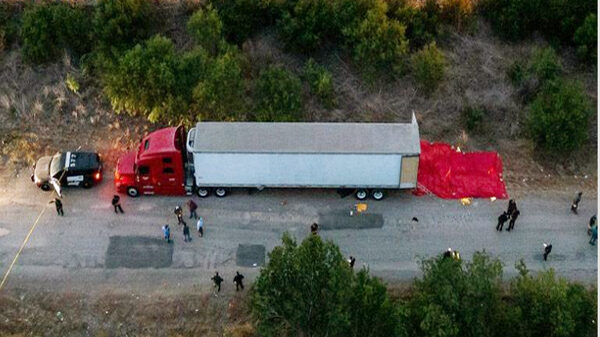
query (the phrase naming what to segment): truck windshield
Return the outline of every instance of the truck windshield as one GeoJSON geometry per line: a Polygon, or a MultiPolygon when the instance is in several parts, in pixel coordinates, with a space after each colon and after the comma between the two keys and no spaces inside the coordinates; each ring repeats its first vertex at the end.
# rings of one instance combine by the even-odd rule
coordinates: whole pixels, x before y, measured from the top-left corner
{"type": "Polygon", "coordinates": [[[59,153],[57,153],[57,154],[53,156],[50,166],[50,177],[54,177],[60,172],[64,169],[64,163],[63,154],[59,153]]]}

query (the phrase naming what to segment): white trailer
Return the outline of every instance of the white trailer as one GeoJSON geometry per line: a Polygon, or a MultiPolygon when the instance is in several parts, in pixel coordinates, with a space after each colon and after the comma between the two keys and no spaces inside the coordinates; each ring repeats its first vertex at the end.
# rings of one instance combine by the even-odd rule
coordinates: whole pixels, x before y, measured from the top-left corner
{"type": "Polygon", "coordinates": [[[193,162],[194,177],[198,196],[207,197],[212,189],[218,197],[225,196],[230,188],[322,188],[355,189],[357,198],[364,199],[370,194],[377,200],[383,198],[385,189],[408,189],[416,187],[420,149],[419,128],[413,113],[411,123],[300,123],[202,122],[188,132],[187,149],[193,162]]]}

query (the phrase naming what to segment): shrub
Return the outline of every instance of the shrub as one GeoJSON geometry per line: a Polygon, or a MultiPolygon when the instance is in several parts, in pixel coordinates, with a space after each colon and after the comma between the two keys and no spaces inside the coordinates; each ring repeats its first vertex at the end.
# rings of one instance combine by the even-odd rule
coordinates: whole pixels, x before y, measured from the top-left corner
{"type": "Polygon", "coordinates": [[[330,108],[334,106],[335,102],[332,74],[324,67],[319,65],[311,58],[306,63],[304,71],[304,76],[309,85],[311,93],[319,98],[321,102],[325,107],[330,108]]]}
{"type": "Polygon", "coordinates": [[[406,26],[406,35],[412,49],[419,48],[428,43],[432,42],[439,33],[440,27],[440,20],[439,18],[441,10],[437,0],[427,0],[422,7],[417,7],[407,1],[400,1],[396,9],[390,9],[393,16],[401,23],[406,26]]]}
{"type": "Polygon", "coordinates": [[[446,67],[446,60],[442,52],[437,47],[435,43],[431,43],[412,56],[412,70],[416,80],[421,89],[428,93],[434,92],[445,75],[446,67]]]}
{"type": "Polygon", "coordinates": [[[3,49],[7,49],[10,45],[16,41],[19,34],[19,29],[21,25],[21,14],[20,6],[10,3],[4,2],[0,2],[0,53],[3,49]]]}
{"type": "Polygon", "coordinates": [[[87,15],[84,9],[79,7],[71,7],[65,3],[47,4],[42,3],[29,7],[24,11],[22,31],[23,37],[23,53],[25,58],[29,61],[35,63],[42,63],[54,60],[58,57],[63,49],[67,49],[75,56],[80,56],[91,49],[91,31],[88,26],[87,21],[87,15]]]}
{"type": "Polygon", "coordinates": [[[255,97],[256,95],[255,119],[262,122],[275,121],[283,122],[298,121],[302,110],[301,93],[301,82],[295,75],[282,68],[271,66],[261,72],[256,82],[255,97]]]}
{"type": "Polygon", "coordinates": [[[511,82],[514,86],[519,86],[526,80],[527,76],[526,65],[521,61],[515,61],[509,68],[507,71],[507,75],[511,82]]]}
{"type": "Polygon", "coordinates": [[[78,93],[80,86],[79,84],[73,75],[69,74],[68,73],[65,82],[66,85],[68,89],[74,93],[78,93]]]}
{"type": "Polygon", "coordinates": [[[278,24],[281,39],[285,44],[288,49],[304,52],[310,52],[315,50],[322,44],[323,40],[335,32],[335,28],[331,21],[334,15],[332,2],[328,0],[298,0],[290,9],[286,9],[282,12],[282,16],[278,24]]]}
{"type": "Polygon", "coordinates": [[[462,115],[463,121],[467,130],[472,131],[479,128],[482,124],[485,113],[484,109],[477,107],[468,107],[462,110],[462,115]]]}
{"type": "Polygon", "coordinates": [[[584,22],[576,31],[573,39],[575,44],[577,48],[577,54],[580,58],[586,62],[593,64],[597,63],[597,16],[594,14],[589,14],[586,18],[584,22]]]}
{"type": "Polygon", "coordinates": [[[177,121],[187,110],[185,96],[177,82],[178,59],[172,42],[165,37],[155,36],[147,41],[142,45],[138,44],[118,59],[116,64],[105,77],[105,91],[112,104],[113,109],[117,112],[127,112],[131,114],[140,114],[147,117],[150,121],[155,122],[160,120],[177,121]]]}
{"type": "Polygon", "coordinates": [[[535,50],[529,65],[529,73],[534,76],[540,84],[556,79],[561,72],[562,68],[559,58],[555,51],[552,47],[546,47],[548,48],[538,49],[535,50]]]}
{"type": "Polygon", "coordinates": [[[125,50],[146,39],[151,36],[153,29],[159,22],[156,15],[155,9],[150,0],[100,0],[96,6],[93,22],[97,47],[99,51],[112,57],[115,57],[125,50]]]}
{"type": "Polygon", "coordinates": [[[442,0],[439,2],[441,7],[440,16],[443,21],[455,27],[459,31],[461,31],[467,27],[473,22],[474,18],[474,10],[475,4],[473,3],[477,0],[442,0]]]}
{"type": "Polygon", "coordinates": [[[360,67],[367,79],[371,80],[378,74],[388,74],[393,75],[400,74],[404,69],[404,58],[408,50],[408,41],[405,36],[405,27],[396,20],[387,18],[387,5],[381,1],[376,1],[375,6],[367,11],[365,18],[356,25],[347,26],[343,30],[349,45],[351,46],[354,60],[360,67]]]}
{"type": "Polygon", "coordinates": [[[223,24],[216,10],[209,4],[206,8],[197,10],[190,18],[187,24],[188,29],[197,43],[208,51],[213,55],[217,55],[218,46],[222,38],[223,24]]]}
{"type": "Polygon", "coordinates": [[[570,152],[579,147],[588,137],[589,118],[591,114],[590,105],[582,87],[578,84],[572,82],[554,81],[546,84],[529,107],[529,128],[530,136],[538,147],[546,151],[562,154],[570,152]]]}
{"type": "Polygon", "coordinates": [[[208,69],[207,73],[194,89],[193,95],[202,119],[219,120],[235,120],[245,113],[245,89],[239,53],[234,49],[227,52],[212,62],[208,69]]]}
{"type": "Polygon", "coordinates": [[[214,0],[213,3],[217,9],[223,25],[223,32],[228,41],[238,44],[240,44],[257,31],[273,23],[275,15],[271,5],[261,0],[214,0]]]}

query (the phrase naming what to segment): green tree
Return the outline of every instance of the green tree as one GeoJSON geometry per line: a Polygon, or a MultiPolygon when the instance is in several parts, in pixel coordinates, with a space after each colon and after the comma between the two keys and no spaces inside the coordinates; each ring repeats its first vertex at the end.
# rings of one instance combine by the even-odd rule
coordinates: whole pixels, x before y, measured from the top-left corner
{"type": "Polygon", "coordinates": [[[546,84],[529,107],[529,119],[528,124],[530,136],[537,146],[543,150],[563,154],[571,152],[578,148],[588,137],[588,129],[591,110],[588,99],[580,85],[574,82],[566,82],[562,80],[556,80],[546,84]]]}
{"type": "Polygon", "coordinates": [[[298,77],[292,73],[280,67],[270,66],[261,72],[255,84],[255,100],[256,104],[255,111],[255,120],[263,122],[273,121],[286,122],[297,121],[300,119],[302,110],[302,92],[301,83],[298,77]]]}
{"type": "Polygon", "coordinates": [[[105,77],[105,91],[112,104],[113,109],[117,112],[127,112],[131,114],[139,114],[147,117],[150,121],[155,122],[160,120],[177,121],[187,110],[185,96],[178,89],[177,76],[179,67],[178,60],[173,44],[169,39],[157,35],[147,41],[142,45],[138,44],[118,59],[116,64],[105,77]]]}
{"type": "Polygon", "coordinates": [[[287,48],[302,52],[311,52],[317,49],[327,37],[332,35],[335,31],[335,27],[330,20],[334,15],[332,1],[326,0],[297,0],[290,9],[286,9],[282,12],[282,16],[278,25],[281,39],[285,44],[287,48]]]}
{"type": "Polygon", "coordinates": [[[423,7],[416,7],[407,0],[398,0],[397,8],[390,8],[390,13],[401,23],[406,26],[406,36],[412,49],[419,48],[433,41],[440,34],[440,21],[441,9],[437,0],[426,0],[423,7]]]}
{"type": "Polygon", "coordinates": [[[552,47],[548,47],[535,50],[529,65],[529,73],[535,77],[540,84],[542,84],[556,79],[560,74],[562,67],[559,56],[556,53],[552,47]]]}
{"type": "Polygon", "coordinates": [[[597,63],[597,17],[595,13],[591,13],[586,18],[584,22],[576,31],[573,39],[577,49],[577,55],[586,62],[593,64],[597,63]]]}
{"type": "Polygon", "coordinates": [[[245,86],[242,71],[241,56],[237,50],[232,48],[231,50],[214,60],[208,70],[206,75],[198,84],[195,88],[193,93],[195,102],[198,106],[201,118],[212,120],[236,120],[246,112],[245,95],[245,86]]]}
{"type": "Polygon", "coordinates": [[[444,55],[437,47],[435,43],[431,43],[416,53],[412,57],[412,68],[413,74],[420,88],[427,93],[435,91],[444,77],[446,71],[447,63],[444,55]]]}
{"type": "Polygon", "coordinates": [[[405,56],[408,50],[408,41],[405,36],[405,27],[401,23],[394,19],[389,19],[387,15],[387,6],[385,2],[381,1],[376,1],[374,7],[368,10],[364,19],[357,25],[346,26],[343,30],[348,42],[351,46],[353,55],[355,61],[361,68],[367,79],[373,79],[378,74],[400,74],[404,68],[405,56]]]}
{"type": "Polygon", "coordinates": [[[228,41],[238,44],[242,43],[249,37],[259,30],[272,24],[275,19],[275,13],[274,6],[267,1],[259,0],[212,0],[215,6],[223,23],[223,31],[228,41]]]}
{"type": "Polygon", "coordinates": [[[325,107],[330,108],[335,105],[335,101],[332,74],[324,67],[318,64],[311,58],[306,62],[304,70],[304,78],[308,83],[312,94],[318,97],[321,102],[325,107]]]}
{"type": "Polygon", "coordinates": [[[218,14],[217,10],[213,8],[210,3],[206,8],[197,10],[190,18],[187,24],[188,29],[197,43],[208,51],[213,55],[217,55],[218,48],[223,38],[222,36],[223,32],[223,24],[218,14]]]}
{"type": "Polygon", "coordinates": [[[97,49],[102,53],[112,59],[129,48],[151,36],[153,29],[159,22],[157,18],[156,11],[150,0],[99,0],[94,13],[93,22],[97,49]]]}

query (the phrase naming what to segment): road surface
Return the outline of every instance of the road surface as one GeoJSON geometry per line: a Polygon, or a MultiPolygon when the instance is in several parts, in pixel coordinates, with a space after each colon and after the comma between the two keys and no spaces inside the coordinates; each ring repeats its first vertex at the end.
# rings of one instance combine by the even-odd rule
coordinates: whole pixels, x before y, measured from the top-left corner
{"type": "Polygon", "coordinates": [[[262,261],[261,254],[279,244],[283,233],[288,232],[300,240],[310,234],[309,225],[314,221],[322,224],[321,236],[338,244],[345,255],[353,255],[357,259],[355,268],[366,264],[371,272],[389,282],[407,282],[419,275],[419,259],[439,254],[449,247],[459,250],[463,259],[469,260],[473,252],[484,249],[504,263],[505,279],[516,274],[514,264],[522,257],[531,270],[556,269],[559,274],[587,284],[597,284],[597,248],[588,244],[586,230],[587,221],[597,210],[597,201],[584,194],[579,215],[570,214],[569,205],[575,191],[531,194],[516,198],[521,213],[513,232],[496,232],[496,218],[508,204],[506,200],[475,199],[470,206],[463,206],[456,200],[443,200],[430,196],[416,197],[407,192],[394,192],[381,202],[369,201],[366,216],[350,217],[349,211],[356,202],[352,197],[341,198],[332,190],[266,190],[249,195],[246,191],[237,191],[223,199],[212,197],[204,199],[195,198],[199,206],[198,213],[205,219],[205,238],[199,238],[191,221],[193,241],[186,243],[172,213],[174,207],[187,201],[188,197],[142,197],[133,199],[123,196],[121,201],[126,214],[114,214],[110,203],[113,193],[112,182],[108,174],[101,185],[88,190],[68,189],[64,191],[64,217],[58,217],[52,204],[48,204],[52,194],[37,189],[25,175],[11,180],[0,189],[0,273],[4,274],[38,215],[43,211],[37,226],[9,276],[5,288],[26,288],[50,291],[76,291],[91,292],[108,290],[139,291],[207,289],[212,285],[210,279],[217,269],[229,284],[236,270],[246,275],[248,282],[257,276],[262,261]],[[161,225],[170,223],[174,242],[170,245],[162,241],[161,225]],[[551,242],[554,248],[547,262],[542,261],[542,242],[551,242]]]}

